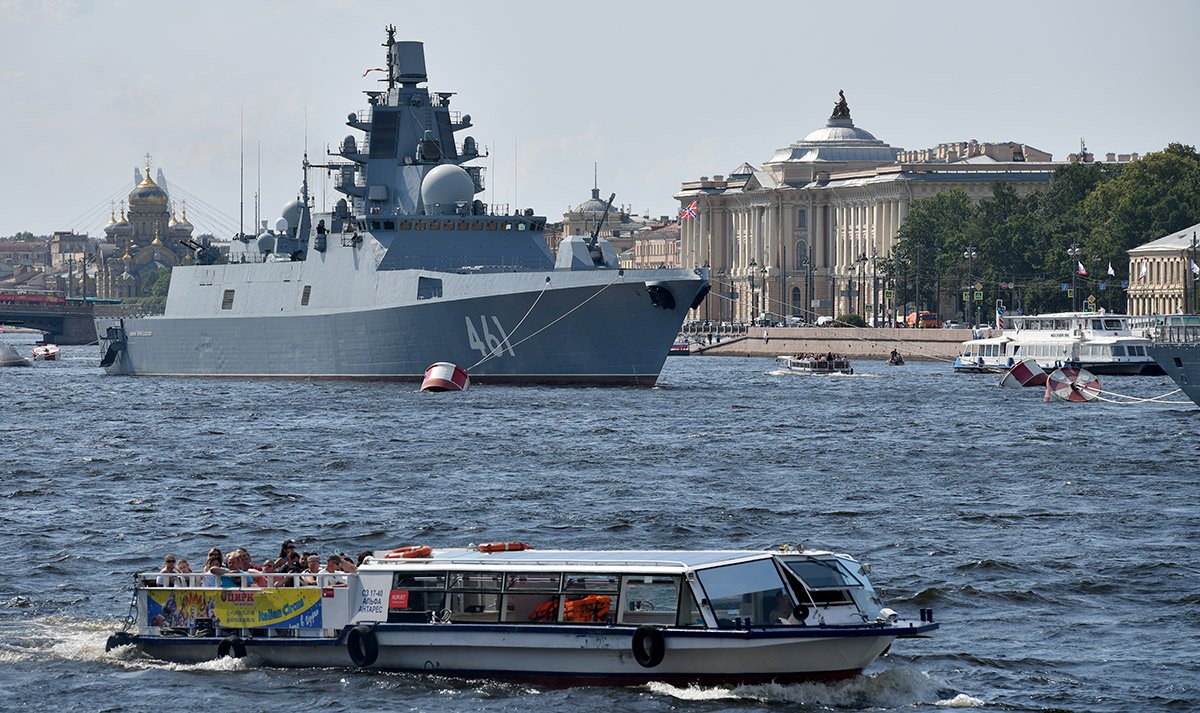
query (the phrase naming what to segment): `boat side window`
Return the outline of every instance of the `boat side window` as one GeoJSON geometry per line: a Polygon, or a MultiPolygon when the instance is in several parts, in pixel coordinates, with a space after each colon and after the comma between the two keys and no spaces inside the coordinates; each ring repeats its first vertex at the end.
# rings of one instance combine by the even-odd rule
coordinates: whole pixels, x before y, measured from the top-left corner
{"type": "Polygon", "coordinates": [[[510,575],[506,578],[502,614],[502,621],[517,623],[551,623],[559,621],[559,597],[561,574],[555,573],[525,573],[510,575]]]}
{"type": "Polygon", "coordinates": [[[511,231],[513,228],[513,223],[510,221],[505,221],[503,224],[503,230],[507,231],[511,231]]]}
{"type": "Polygon", "coordinates": [[[439,221],[430,221],[428,226],[430,231],[436,231],[441,230],[443,224],[439,221]]]}
{"type": "Polygon", "coordinates": [[[844,571],[840,564],[834,561],[792,560],[786,562],[787,567],[801,579],[812,602],[820,606],[840,605],[854,603],[849,591],[849,587],[861,587],[861,585],[844,571]]]}
{"type": "Polygon", "coordinates": [[[443,222],[443,229],[451,231],[455,230],[455,222],[452,220],[448,220],[443,222]]]}
{"type": "Polygon", "coordinates": [[[1146,356],[1147,354],[1144,346],[1140,345],[1132,345],[1128,347],[1128,349],[1131,356],[1146,356]]]}
{"type": "Polygon", "coordinates": [[[1126,348],[1122,345],[1115,345],[1112,347],[1113,355],[1119,357],[1126,356],[1126,348]]]}
{"type": "Polygon", "coordinates": [[[400,222],[399,226],[400,230],[411,230],[414,223],[410,220],[405,220],[400,222]]]}
{"type": "Polygon", "coordinates": [[[519,222],[517,226],[518,231],[524,231],[528,229],[528,225],[524,222],[519,222]]]}
{"type": "Polygon", "coordinates": [[[473,220],[470,224],[470,229],[473,231],[479,231],[484,229],[484,225],[483,221],[477,220],[473,220]]]}
{"type": "Polygon", "coordinates": [[[500,601],[503,576],[497,573],[471,572],[450,573],[449,584],[449,609],[451,622],[498,622],[500,618],[500,601]]]}
{"type": "Polygon", "coordinates": [[[458,222],[457,227],[458,230],[463,231],[469,230],[471,226],[467,221],[463,220],[458,222]]]}
{"type": "Polygon", "coordinates": [[[1115,319],[1104,319],[1104,329],[1109,330],[1118,331],[1122,329],[1123,327],[1121,320],[1115,319]]]}
{"type": "Polygon", "coordinates": [[[422,231],[425,230],[425,222],[420,220],[415,222],[414,229],[418,231],[422,231]]]}
{"type": "Polygon", "coordinates": [[[429,612],[436,612],[445,609],[445,592],[446,574],[435,572],[410,573],[395,572],[389,599],[388,622],[428,622],[429,612]]]}
{"type": "Polygon", "coordinates": [[[1091,330],[1101,330],[1104,328],[1102,320],[1098,319],[1092,319],[1091,322],[1091,330]]]}
{"type": "Polygon", "coordinates": [[[621,605],[617,623],[633,625],[652,624],[676,626],[678,617],[677,613],[680,601],[680,577],[667,575],[634,575],[623,577],[621,605]]]}
{"type": "Polygon", "coordinates": [[[1053,327],[1056,330],[1065,330],[1070,328],[1069,321],[1064,319],[1057,319],[1059,320],[1054,320],[1053,327]]]}
{"type": "Polygon", "coordinates": [[[233,305],[235,292],[234,290],[224,290],[221,308],[223,310],[231,310],[233,305]]]}
{"type": "Polygon", "coordinates": [[[302,292],[301,303],[302,306],[306,306],[309,305],[311,292],[311,285],[305,285],[302,292]]]}
{"type": "Polygon", "coordinates": [[[616,575],[600,574],[583,574],[569,573],[565,576],[563,588],[564,593],[561,601],[563,622],[580,623],[612,622],[614,605],[617,601],[619,579],[616,575]]]}
{"type": "Polygon", "coordinates": [[[374,220],[369,222],[370,230],[381,230],[381,225],[380,221],[374,220]]]}
{"type": "Polygon", "coordinates": [[[422,276],[418,278],[417,300],[437,298],[441,298],[443,295],[441,279],[422,276]]]}
{"type": "Polygon", "coordinates": [[[697,574],[706,594],[708,602],[721,628],[731,628],[749,626],[762,626],[770,623],[770,615],[776,606],[778,596],[786,594],[786,588],[778,570],[771,559],[761,559],[738,564],[726,565],[699,570],[697,574]]]}
{"type": "Polygon", "coordinates": [[[389,220],[383,221],[383,228],[390,231],[395,229],[395,221],[389,220]]]}
{"type": "Polygon", "coordinates": [[[486,230],[496,230],[498,226],[497,221],[488,221],[486,225],[486,230]]]}

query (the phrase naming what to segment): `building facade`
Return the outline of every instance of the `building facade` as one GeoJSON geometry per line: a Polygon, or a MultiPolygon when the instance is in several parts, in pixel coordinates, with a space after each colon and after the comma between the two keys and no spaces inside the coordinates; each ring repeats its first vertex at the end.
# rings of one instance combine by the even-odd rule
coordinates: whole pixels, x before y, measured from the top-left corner
{"type": "Polygon", "coordinates": [[[1192,313],[1200,309],[1200,301],[1195,293],[1200,286],[1198,279],[1200,259],[1197,255],[1200,239],[1200,223],[1129,250],[1129,266],[1128,313],[1138,315],[1192,313]]]}
{"type": "Polygon", "coordinates": [[[713,297],[698,308],[695,317],[715,321],[749,321],[761,316],[797,315],[812,322],[818,315],[862,314],[869,321],[874,314],[887,315],[885,323],[898,316],[896,301],[882,279],[881,262],[891,256],[900,228],[913,202],[956,187],[975,200],[991,197],[995,180],[1007,181],[1020,196],[1047,186],[1058,164],[1048,154],[1022,144],[965,142],[912,152],[892,147],[854,124],[846,98],[841,94],[827,123],[776,153],[760,168],[745,162],[728,174],[686,182],[675,196],[685,210],[695,201],[695,218],[683,212],[680,246],[683,267],[710,266],[714,280],[713,297]]]}

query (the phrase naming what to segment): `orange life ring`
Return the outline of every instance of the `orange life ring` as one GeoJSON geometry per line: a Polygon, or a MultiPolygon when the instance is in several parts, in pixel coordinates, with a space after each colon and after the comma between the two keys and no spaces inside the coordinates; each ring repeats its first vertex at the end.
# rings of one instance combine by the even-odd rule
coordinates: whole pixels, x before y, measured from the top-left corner
{"type": "Polygon", "coordinates": [[[384,559],[413,558],[421,558],[430,556],[432,552],[432,547],[425,545],[418,546],[406,546],[393,549],[384,555],[384,559]]]}
{"type": "Polygon", "coordinates": [[[523,542],[495,542],[491,543],[486,543],[478,545],[478,551],[482,553],[492,553],[499,552],[533,550],[533,547],[523,542]]]}

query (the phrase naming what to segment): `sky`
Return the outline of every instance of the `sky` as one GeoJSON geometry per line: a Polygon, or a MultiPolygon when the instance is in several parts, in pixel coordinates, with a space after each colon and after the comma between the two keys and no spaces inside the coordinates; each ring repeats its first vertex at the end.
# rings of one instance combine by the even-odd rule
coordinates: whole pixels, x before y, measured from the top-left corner
{"type": "MultiPolygon", "coordinates": [[[[0,174],[0,236],[70,230],[101,235],[112,205],[132,188],[133,171],[151,153],[154,172],[162,168],[177,200],[186,197],[196,231],[224,237],[253,226],[255,194],[260,195],[261,217],[272,221],[299,190],[304,151],[314,163],[352,131],[344,122],[348,113],[366,107],[362,91],[378,87],[377,74],[361,75],[384,62],[384,26],[395,24],[397,39],[424,42],[430,90],[456,92],[450,108],[471,114],[474,126],[466,132],[488,149],[486,201],[531,208],[553,221],[590,196],[595,174],[601,194],[639,214],[675,216],[681,206],[673,197],[685,181],[729,172],[744,161],[756,166],[824,124],[843,89],[855,123],[896,148],[915,149],[966,140],[1025,143],[1063,160],[1085,140],[1091,153],[1149,153],[1175,142],[1200,143],[1200,97],[1194,73],[1200,65],[1200,3],[1189,0],[945,2],[859,0],[855,2],[689,2],[470,0],[447,2],[268,0],[198,3],[61,0],[0,0],[0,133],[9,164],[0,174]]],[[[310,185],[320,207],[338,199],[323,171],[312,171],[310,185]]]]}

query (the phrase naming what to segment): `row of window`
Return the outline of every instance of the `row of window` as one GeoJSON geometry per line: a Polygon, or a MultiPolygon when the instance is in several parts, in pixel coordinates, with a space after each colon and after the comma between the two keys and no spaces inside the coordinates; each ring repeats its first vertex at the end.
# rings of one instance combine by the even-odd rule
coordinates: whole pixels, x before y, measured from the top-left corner
{"type": "Polygon", "coordinates": [[[367,225],[374,231],[392,231],[398,228],[402,231],[414,230],[419,231],[429,230],[434,231],[442,230],[451,231],[494,231],[500,229],[507,231],[513,231],[540,230],[544,229],[544,223],[540,221],[533,222],[513,219],[500,221],[494,219],[488,220],[416,220],[407,219],[399,221],[389,220],[381,220],[359,221],[365,231],[367,225]]]}

